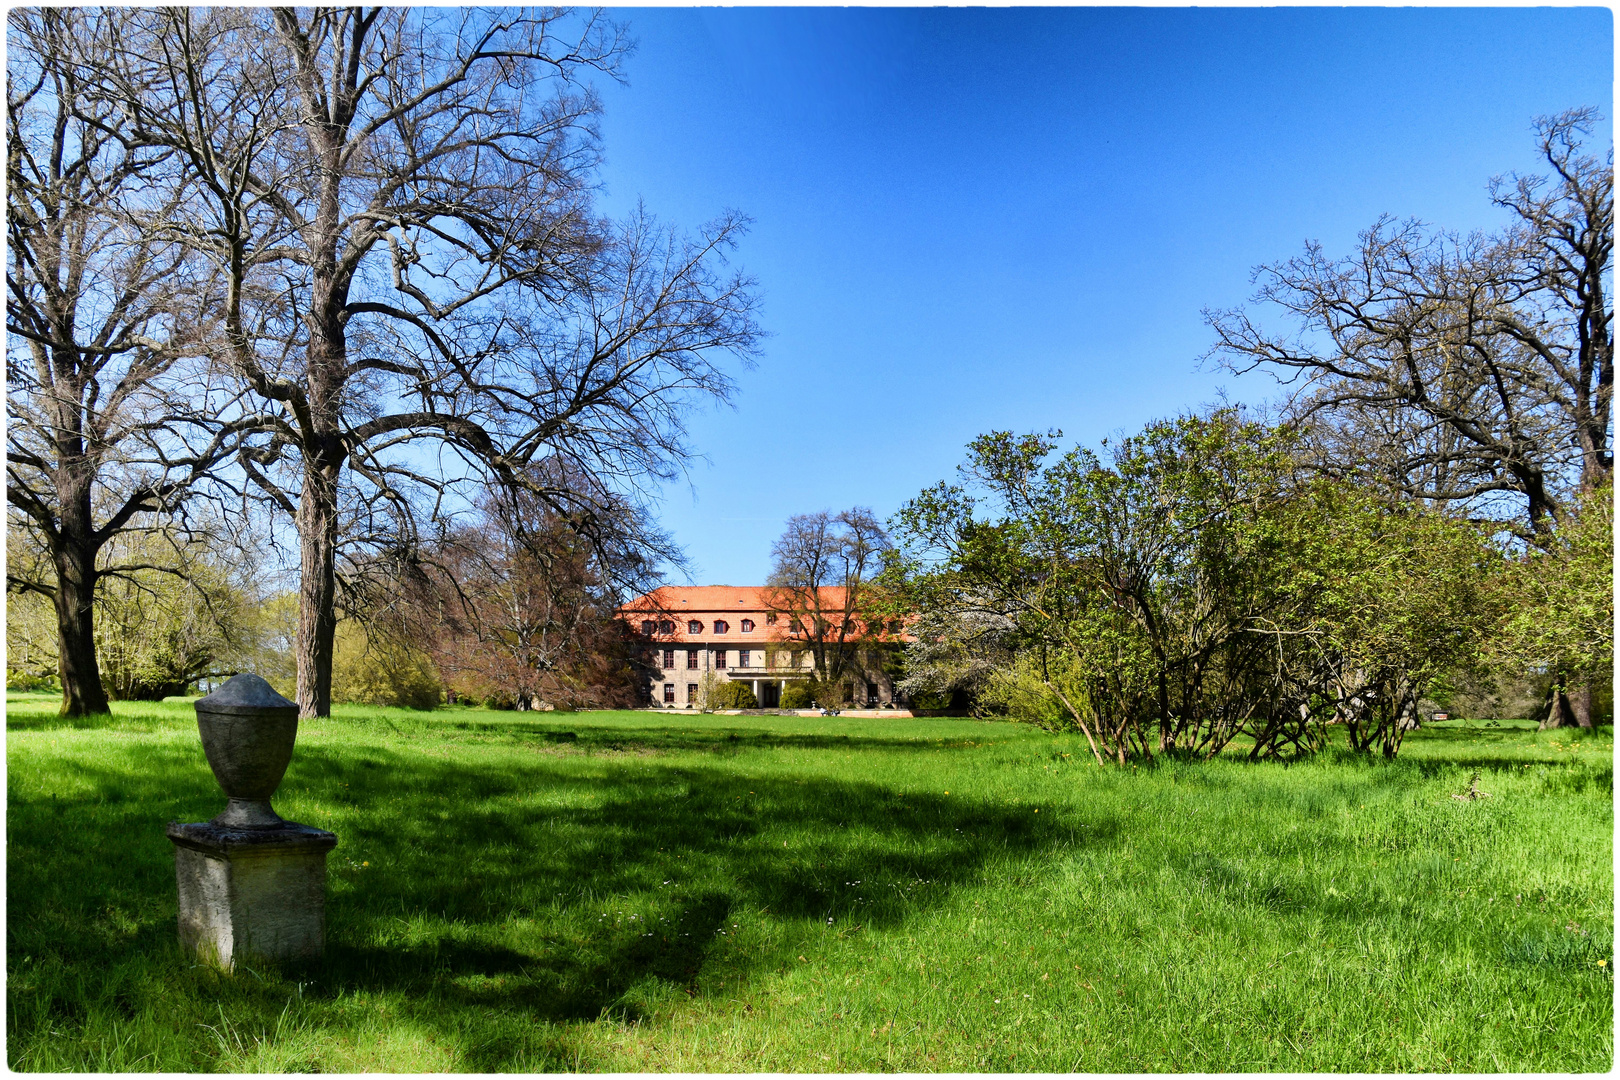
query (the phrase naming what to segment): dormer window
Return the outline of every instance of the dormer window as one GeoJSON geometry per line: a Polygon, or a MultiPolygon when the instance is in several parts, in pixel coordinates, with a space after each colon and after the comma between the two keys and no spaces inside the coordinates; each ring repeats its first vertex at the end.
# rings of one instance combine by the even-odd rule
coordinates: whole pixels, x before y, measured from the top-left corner
{"type": "Polygon", "coordinates": [[[658,632],[661,634],[672,634],[674,631],[674,623],[670,620],[663,620],[658,623],[658,632]]]}
{"type": "Polygon", "coordinates": [[[729,632],[729,623],[724,620],[715,620],[713,629],[715,634],[725,634],[729,632]]]}
{"type": "Polygon", "coordinates": [[[702,634],[703,630],[703,622],[696,620],[692,620],[688,622],[688,634],[702,634]]]}
{"type": "Polygon", "coordinates": [[[771,612],[766,614],[766,621],[767,625],[775,625],[777,622],[777,613],[771,612]]]}
{"type": "Polygon", "coordinates": [[[791,636],[796,636],[802,633],[803,628],[798,619],[794,619],[790,621],[789,630],[791,636]]]}
{"type": "Polygon", "coordinates": [[[644,636],[650,636],[655,632],[656,624],[654,620],[644,620],[641,624],[641,631],[644,636]]]}
{"type": "Polygon", "coordinates": [[[752,633],[756,627],[752,619],[742,619],[740,625],[741,633],[752,633]]]}

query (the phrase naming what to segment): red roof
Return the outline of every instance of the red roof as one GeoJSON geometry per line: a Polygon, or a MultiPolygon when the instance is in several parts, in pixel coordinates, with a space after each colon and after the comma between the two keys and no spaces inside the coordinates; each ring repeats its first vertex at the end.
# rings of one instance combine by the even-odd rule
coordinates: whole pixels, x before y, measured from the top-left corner
{"type": "MultiPolygon", "coordinates": [[[[767,586],[663,586],[628,603],[619,610],[626,612],[643,611],[679,613],[684,612],[764,612],[771,609],[767,599],[776,590],[767,586]]],[[[824,587],[820,591],[823,605],[830,610],[842,609],[844,587],[824,587]]]]}
{"type": "MultiPolygon", "coordinates": [[[[637,598],[619,608],[621,616],[633,621],[639,618],[661,616],[675,621],[675,633],[655,635],[662,641],[711,640],[717,637],[745,642],[750,639],[794,640],[788,633],[789,620],[782,616],[775,625],[767,624],[765,616],[771,609],[767,599],[776,591],[770,586],[665,586],[637,598]],[[730,625],[726,634],[717,635],[712,632],[712,617],[723,614],[730,625]],[[702,634],[687,635],[687,615],[697,618],[706,625],[702,634]],[[741,634],[740,619],[752,618],[756,625],[753,634],[741,634]]],[[[820,597],[830,618],[842,609],[844,589],[840,587],[823,587],[820,597]]]]}

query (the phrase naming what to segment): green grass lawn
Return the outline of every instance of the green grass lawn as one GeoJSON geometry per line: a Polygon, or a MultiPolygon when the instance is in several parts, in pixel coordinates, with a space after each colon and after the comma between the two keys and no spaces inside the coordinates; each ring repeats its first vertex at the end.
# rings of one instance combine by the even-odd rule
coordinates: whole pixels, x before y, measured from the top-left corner
{"type": "Polygon", "coordinates": [[[13,1070],[1214,1071],[1605,1071],[1613,1061],[1613,734],[1441,725],[1414,734],[1396,764],[1326,754],[1305,764],[1185,763],[1101,771],[1079,739],[977,720],[757,717],[643,713],[513,714],[450,708],[429,715],[353,706],[303,727],[276,809],[341,837],[329,861],[327,958],[307,968],[250,967],[229,978],[188,962],[175,945],[175,886],[167,820],[206,821],[225,803],[203,758],[189,704],[118,705],[113,722],[80,728],[56,720],[54,697],[8,695],[7,1059],[13,1070]],[[1457,801],[1477,769],[1486,799],[1457,801]]]}

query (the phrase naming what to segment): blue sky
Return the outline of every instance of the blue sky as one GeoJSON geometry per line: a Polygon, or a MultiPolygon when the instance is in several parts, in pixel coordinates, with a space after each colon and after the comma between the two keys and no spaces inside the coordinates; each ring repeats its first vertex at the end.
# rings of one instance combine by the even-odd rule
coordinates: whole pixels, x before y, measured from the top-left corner
{"type": "Polygon", "coordinates": [[[885,518],[925,485],[952,475],[968,439],[989,429],[1058,429],[1082,444],[1227,395],[1256,402],[1276,392],[1269,379],[1200,369],[1210,338],[1200,310],[1244,301],[1253,265],[1294,255],[1309,237],[1341,254],[1381,212],[1466,230],[1500,224],[1483,191],[1490,175],[1537,166],[1528,128],[1533,116],[1613,101],[1612,15],[1605,9],[731,9],[614,9],[639,41],[623,86],[604,86],[605,212],[621,214],[641,198],[663,219],[691,228],[729,207],[755,219],[737,260],[759,279],[768,338],[756,369],[740,373],[736,406],[695,416],[689,481],[667,489],[659,515],[692,556],[695,583],[758,584],[769,571],[769,549],[789,514],[865,504],[885,518]]]}

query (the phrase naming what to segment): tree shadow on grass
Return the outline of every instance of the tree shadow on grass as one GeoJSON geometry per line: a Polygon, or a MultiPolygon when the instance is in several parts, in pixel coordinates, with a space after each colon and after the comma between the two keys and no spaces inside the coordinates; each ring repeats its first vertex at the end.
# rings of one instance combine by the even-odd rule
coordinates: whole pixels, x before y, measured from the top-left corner
{"type": "MultiPolygon", "coordinates": [[[[889,737],[827,733],[766,731],[751,727],[666,728],[602,726],[536,721],[489,722],[458,721],[433,727],[434,734],[455,741],[458,736],[516,745],[527,742],[570,743],[583,752],[613,751],[667,753],[702,751],[729,753],[758,748],[934,751],[975,745],[982,740],[943,736],[889,737]]],[[[407,731],[383,718],[364,721],[363,725],[393,726],[400,735],[407,731]]]]}
{"type": "MultiPolygon", "coordinates": [[[[637,988],[702,995],[708,979],[742,980],[778,966],[807,936],[893,926],[941,902],[953,887],[976,879],[990,859],[1058,844],[1107,845],[1118,826],[1111,820],[1090,821],[1080,832],[1060,815],[897,789],[877,781],[753,774],[719,762],[550,755],[472,766],[395,748],[315,746],[300,751],[282,791],[328,809],[311,823],[336,830],[341,841],[329,860],[326,958],[251,989],[187,974],[195,998],[271,1022],[287,996],[329,1002],[361,991],[391,994],[414,1020],[460,1045],[479,1047],[475,1068],[497,1070],[533,1061],[533,1045],[503,1037],[471,1039],[467,1032],[519,1018],[544,1024],[641,1015],[637,988]],[[770,947],[733,948],[735,926],[742,919],[776,925],[770,947]]],[[[209,816],[223,802],[197,748],[144,748],[137,767],[86,765],[78,771],[76,798],[13,791],[8,829],[10,955],[50,953],[86,999],[28,1015],[68,1015],[94,1006],[96,969],[150,958],[153,987],[176,977],[172,851],[162,823],[209,816]]]]}
{"type": "Polygon", "coordinates": [[[87,716],[63,717],[54,709],[8,709],[6,715],[6,731],[94,730],[125,727],[124,722],[110,714],[96,714],[87,716]]]}

